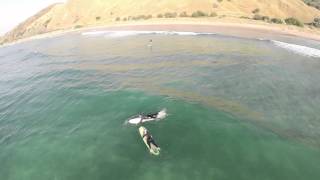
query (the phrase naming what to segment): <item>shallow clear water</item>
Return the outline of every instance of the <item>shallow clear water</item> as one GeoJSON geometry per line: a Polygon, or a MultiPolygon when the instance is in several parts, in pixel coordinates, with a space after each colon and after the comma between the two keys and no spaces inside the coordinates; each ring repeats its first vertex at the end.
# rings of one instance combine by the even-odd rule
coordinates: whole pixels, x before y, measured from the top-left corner
{"type": "Polygon", "coordinates": [[[110,34],[88,35],[74,33],[59,37],[32,41],[8,47],[0,48],[0,178],[6,180],[35,180],[50,179],[54,180],[93,179],[260,179],[320,179],[320,173],[320,108],[320,59],[316,56],[320,48],[319,43],[305,40],[296,41],[292,39],[288,42],[311,47],[301,52],[290,46],[280,47],[272,41],[243,39],[216,35],[143,34],[124,36],[111,36],[110,34]],[[166,107],[169,115],[164,121],[144,123],[162,149],[160,157],[156,157],[149,154],[138,133],[138,127],[123,124],[128,118],[141,112],[153,112],[166,107]],[[147,46],[150,39],[154,40],[152,48],[147,46]],[[308,56],[309,49],[315,56],[308,56]]]}

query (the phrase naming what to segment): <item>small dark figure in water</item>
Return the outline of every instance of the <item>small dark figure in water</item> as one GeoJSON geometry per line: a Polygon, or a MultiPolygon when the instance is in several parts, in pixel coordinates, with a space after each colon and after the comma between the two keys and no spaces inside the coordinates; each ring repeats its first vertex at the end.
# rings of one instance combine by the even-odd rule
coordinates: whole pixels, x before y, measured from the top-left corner
{"type": "Polygon", "coordinates": [[[151,39],[150,38],[148,46],[152,52],[152,44],[153,40],[151,39]]]}

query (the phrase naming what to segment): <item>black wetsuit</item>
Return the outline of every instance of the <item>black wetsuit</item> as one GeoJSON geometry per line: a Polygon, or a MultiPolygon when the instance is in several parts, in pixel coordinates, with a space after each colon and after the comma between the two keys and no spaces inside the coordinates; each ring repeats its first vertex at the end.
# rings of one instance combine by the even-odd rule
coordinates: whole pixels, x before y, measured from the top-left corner
{"type": "Polygon", "coordinates": [[[159,113],[152,113],[154,114],[149,114],[145,116],[148,118],[156,118],[158,114],[159,113]]]}
{"type": "Polygon", "coordinates": [[[150,149],[151,147],[151,143],[155,145],[157,147],[159,147],[155,142],[152,137],[151,135],[147,134],[146,134],[143,136],[147,136],[147,143],[150,149]]]}

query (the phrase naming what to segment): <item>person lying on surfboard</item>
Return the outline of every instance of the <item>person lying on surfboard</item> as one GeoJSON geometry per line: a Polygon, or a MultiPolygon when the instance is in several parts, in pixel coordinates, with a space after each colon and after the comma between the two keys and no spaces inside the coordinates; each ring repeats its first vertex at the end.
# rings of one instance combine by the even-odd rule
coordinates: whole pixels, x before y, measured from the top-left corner
{"type": "Polygon", "coordinates": [[[140,114],[139,117],[141,118],[139,123],[142,123],[144,119],[153,119],[157,118],[158,114],[158,111],[157,113],[153,113],[145,115],[144,114],[140,114]]]}
{"type": "Polygon", "coordinates": [[[158,112],[154,113],[148,114],[143,117],[147,118],[157,118],[158,112]]]}
{"type": "Polygon", "coordinates": [[[156,121],[164,119],[167,116],[166,109],[162,109],[161,111],[153,113],[146,114],[142,113],[137,114],[139,115],[133,116],[127,120],[126,119],[126,123],[133,124],[137,125],[140,124],[151,121],[156,121]]]}
{"type": "Polygon", "coordinates": [[[149,147],[150,149],[151,147],[151,143],[158,148],[160,147],[155,143],[155,142],[151,134],[150,135],[148,131],[145,131],[144,136],[143,134],[143,138],[146,137],[147,137],[147,143],[149,147]]]}

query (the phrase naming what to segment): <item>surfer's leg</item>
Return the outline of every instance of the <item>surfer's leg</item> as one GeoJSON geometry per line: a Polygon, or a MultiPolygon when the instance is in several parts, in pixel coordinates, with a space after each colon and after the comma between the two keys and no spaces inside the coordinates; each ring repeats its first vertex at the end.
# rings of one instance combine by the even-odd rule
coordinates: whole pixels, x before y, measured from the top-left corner
{"type": "Polygon", "coordinates": [[[151,149],[151,141],[149,141],[147,140],[148,147],[151,149]]]}
{"type": "MultiPolygon", "coordinates": [[[[157,147],[159,147],[152,138],[151,143],[153,144],[157,147]]],[[[150,143],[149,142],[149,144],[150,144],[150,143]]]]}

